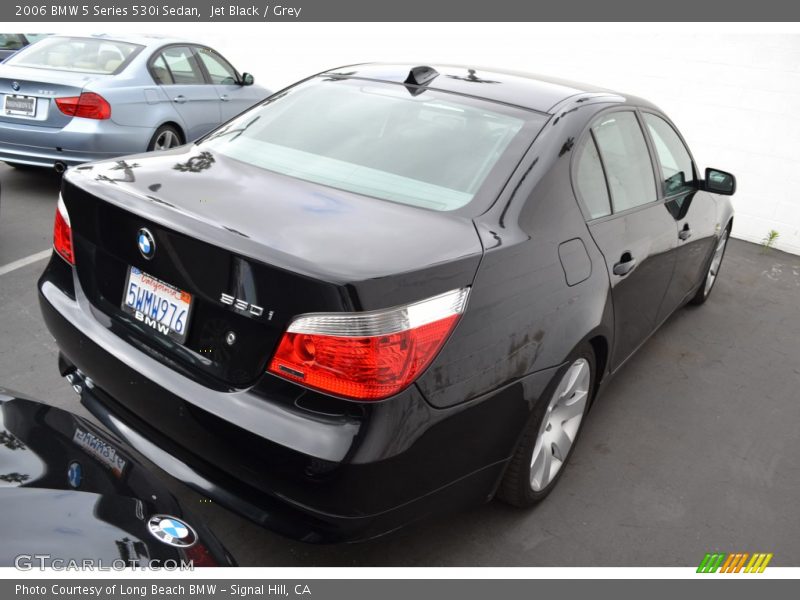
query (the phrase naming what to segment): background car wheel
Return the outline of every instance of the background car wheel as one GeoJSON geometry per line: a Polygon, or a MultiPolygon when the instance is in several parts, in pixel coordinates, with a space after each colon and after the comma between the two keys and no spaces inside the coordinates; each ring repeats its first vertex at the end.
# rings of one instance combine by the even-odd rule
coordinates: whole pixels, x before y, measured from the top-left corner
{"type": "Polygon", "coordinates": [[[165,150],[171,148],[179,146],[183,144],[183,138],[181,132],[174,127],[169,125],[163,125],[157,129],[148,146],[147,151],[165,150]]]}
{"type": "Polygon", "coordinates": [[[694,297],[690,300],[690,304],[697,305],[701,305],[707,300],[716,281],[723,258],[729,237],[730,227],[727,227],[718,241],[713,254],[704,280],[698,289],[694,297]]]}
{"type": "Polygon", "coordinates": [[[539,403],[539,407],[532,414],[522,438],[507,468],[497,493],[498,498],[514,506],[529,507],[543,500],[555,486],[575,446],[585,415],[593,394],[595,375],[595,358],[591,347],[585,344],[577,353],[547,400],[539,403]]]}

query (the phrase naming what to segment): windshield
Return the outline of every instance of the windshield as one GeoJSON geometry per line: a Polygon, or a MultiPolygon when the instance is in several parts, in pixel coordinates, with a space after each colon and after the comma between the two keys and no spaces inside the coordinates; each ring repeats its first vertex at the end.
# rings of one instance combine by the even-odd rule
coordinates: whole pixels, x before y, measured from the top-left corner
{"type": "Polygon", "coordinates": [[[241,161],[288,176],[382,199],[443,211],[459,209],[471,201],[503,155],[530,120],[535,121],[537,132],[544,117],[532,112],[432,90],[413,95],[405,86],[353,80],[314,79],[281,93],[218,130],[204,140],[201,145],[241,161]]]}
{"type": "Polygon", "coordinates": [[[113,74],[122,68],[143,47],[139,45],[105,39],[83,38],[48,37],[12,56],[6,63],[19,66],[65,71],[99,74],[113,74]]]}

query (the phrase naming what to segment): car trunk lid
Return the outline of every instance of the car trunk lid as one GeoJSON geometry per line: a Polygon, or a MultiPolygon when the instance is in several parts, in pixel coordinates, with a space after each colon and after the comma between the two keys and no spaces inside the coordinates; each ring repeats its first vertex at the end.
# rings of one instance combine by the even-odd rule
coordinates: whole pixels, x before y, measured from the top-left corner
{"type": "Polygon", "coordinates": [[[190,146],[162,153],[143,155],[71,169],[62,188],[75,239],[77,269],[81,285],[95,308],[114,318],[119,327],[168,360],[175,361],[234,388],[250,385],[262,374],[286,326],[298,313],[367,310],[399,305],[471,284],[483,249],[470,219],[388,202],[303,182],[190,146]],[[120,308],[131,266],[193,295],[187,338],[183,343],[148,328],[120,308]],[[144,258],[136,242],[143,227],[151,234],[157,250],[151,259],[144,258]]]}
{"type": "Polygon", "coordinates": [[[77,73],[47,69],[16,67],[9,65],[0,65],[0,123],[58,128],[62,128],[71,121],[72,117],[61,112],[55,102],[56,98],[79,96],[86,87],[100,75],[77,73]]]}

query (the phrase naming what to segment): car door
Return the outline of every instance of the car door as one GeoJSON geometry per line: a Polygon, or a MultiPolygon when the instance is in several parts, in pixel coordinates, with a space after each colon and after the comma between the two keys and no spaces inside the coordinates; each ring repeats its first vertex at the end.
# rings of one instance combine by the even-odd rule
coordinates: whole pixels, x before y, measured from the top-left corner
{"type": "Polygon", "coordinates": [[[673,278],[661,309],[660,317],[664,318],[683,302],[705,275],[710,254],[714,247],[720,224],[716,222],[716,202],[710,194],[700,190],[698,172],[687,146],[675,128],[664,116],[648,110],[641,112],[647,133],[654,151],[660,183],[666,206],[676,220],[679,241],[676,251],[676,264],[673,278]]]}
{"type": "Polygon", "coordinates": [[[604,112],[592,122],[578,149],[573,177],[577,196],[582,204],[590,232],[603,255],[610,280],[614,317],[614,341],[611,356],[611,369],[616,368],[641,345],[658,324],[659,310],[673,274],[677,241],[677,230],[674,219],[658,196],[652,161],[638,115],[633,108],[604,112]]]}
{"type": "Polygon", "coordinates": [[[241,84],[241,77],[234,67],[218,53],[208,47],[196,47],[196,54],[208,77],[214,86],[220,102],[222,121],[227,121],[245,110],[254,104],[255,100],[252,96],[251,90],[241,84]]]}
{"type": "Polygon", "coordinates": [[[185,127],[186,141],[191,141],[203,135],[218,125],[221,121],[220,101],[215,86],[207,81],[197,58],[188,45],[173,45],[165,48],[151,61],[151,72],[156,82],[160,83],[170,102],[183,121],[185,127]]]}

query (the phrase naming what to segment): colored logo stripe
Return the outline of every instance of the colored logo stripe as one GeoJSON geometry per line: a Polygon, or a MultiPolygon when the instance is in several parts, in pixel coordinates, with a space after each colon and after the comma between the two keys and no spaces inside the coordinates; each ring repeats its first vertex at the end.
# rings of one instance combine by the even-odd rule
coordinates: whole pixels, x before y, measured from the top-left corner
{"type": "Polygon", "coordinates": [[[765,554],[761,553],[759,554],[754,554],[744,571],[746,573],[763,573],[773,556],[772,553],[765,554]]]}
{"type": "Polygon", "coordinates": [[[696,573],[714,573],[718,571],[721,573],[763,573],[773,557],[773,553],[755,553],[751,555],[748,553],[706,553],[703,559],[697,569],[696,573]],[[749,557],[746,567],[744,566],[749,557]]]}
{"type": "Polygon", "coordinates": [[[711,573],[716,572],[719,567],[722,563],[726,556],[726,554],[720,553],[706,553],[697,570],[698,573],[711,573]]]}

